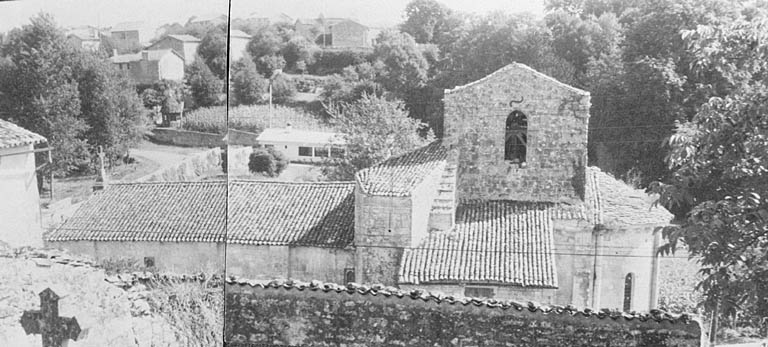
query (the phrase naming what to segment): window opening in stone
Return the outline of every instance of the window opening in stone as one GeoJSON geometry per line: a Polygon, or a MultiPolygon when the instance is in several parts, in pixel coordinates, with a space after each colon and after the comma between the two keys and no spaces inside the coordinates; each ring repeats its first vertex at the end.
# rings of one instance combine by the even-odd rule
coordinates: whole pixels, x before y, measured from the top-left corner
{"type": "Polygon", "coordinates": [[[346,283],[356,282],[355,281],[355,273],[353,268],[346,268],[344,271],[345,284],[346,283]]]}
{"type": "Polygon", "coordinates": [[[631,309],[631,301],[633,282],[633,273],[628,273],[625,277],[624,286],[624,290],[623,311],[628,313],[631,309]]]}
{"type": "Polygon", "coordinates": [[[505,141],[505,160],[515,163],[521,164],[526,162],[527,144],[527,116],[521,112],[516,110],[509,114],[506,120],[505,141]]]}
{"type": "Polygon", "coordinates": [[[144,263],[145,267],[150,268],[155,266],[155,258],[153,257],[145,257],[144,259],[144,263]]]}

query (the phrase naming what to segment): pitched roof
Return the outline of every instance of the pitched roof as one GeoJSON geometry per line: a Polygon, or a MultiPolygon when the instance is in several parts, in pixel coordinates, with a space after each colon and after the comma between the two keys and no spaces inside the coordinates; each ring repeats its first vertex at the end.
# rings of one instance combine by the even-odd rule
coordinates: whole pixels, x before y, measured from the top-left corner
{"type": "Polygon", "coordinates": [[[343,295],[347,298],[350,294],[359,297],[380,297],[390,300],[416,300],[422,302],[432,302],[439,304],[476,307],[480,309],[527,311],[535,314],[562,315],[584,319],[602,319],[610,318],[609,322],[619,321],[655,324],[664,322],[699,325],[699,320],[687,314],[675,315],[661,310],[655,309],[647,313],[633,311],[629,313],[616,310],[603,309],[597,310],[587,309],[580,309],[574,306],[542,305],[531,302],[526,303],[510,300],[485,299],[443,295],[437,292],[431,292],[421,289],[406,290],[380,285],[362,285],[354,283],[343,285],[318,281],[306,282],[291,280],[275,280],[267,281],[251,280],[234,276],[230,276],[225,279],[226,285],[241,286],[264,290],[309,291],[343,295]]]}
{"type": "Polygon", "coordinates": [[[233,243],[261,245],[311,245],[325,247],[345,247],[352,242],[354,235],[354,182],[331,182],[309,183],[250,181],[231,181],[229,192],[228,221],[229,225],[228,242],[233,243]]]}
{"type": "Polygon", "coordinates": [[[178,34],[180,35],[174,34],[170,34],[166,36],[180,41],[187,42],[200,42],[201,40],[191,35],[183,34],[178,34]]]}
{"type": "Polygon", "coordinates": [[[146,52],[148,61],[158,61],[163,57],[168,54],[173,54],[177,56],[181,59],[184,59],[179,53],[172,49],[160,49],[158,50],[146,50],[138,53],[118,55],[114,56],[110,58],[113,63],[124,63],[136,61],[139,61],[143,59],[143,53],[146,52]]]}
{"type": "Polygon", "coordinates": [[[496,76],[508,73],[512,70],[516,70],[525,72],[549,84],[578,95],[589,95],[589,92],[579,89],[561,82],[549,76],[537,71],[526,65],[516,62],[507,65],[484,77],[464,85],[458,86],[451,89],[445,90],[445,94],[449,94],[473,87],[484,83],[489,80],[496,78],[496,76]]]}
{"type": "Polygon", "coordinates": [[[145,30],[145,25],[143,22],[139,21],[134,21],[132,22],[123,22],[119,23],[112,27],[110,31],[112,32],[135,31],[145,30]]]}
{"type": "Polygon", "coordinates": [[[25,129],[11,122],[0,119],[0,148],[7,148],[32,144],[42,143],[47,141],[44,137],[40,135],[25,129]]]}
{"type": "Polygon", "coordinates": [[[152,241],[175,242],[224,242],[245,244],[262,245],[301,245],[325,247],[345,247],[351,243],[354,235],[354,182],[328,183],[296,183],[240,180],[230,182],[228,187],[224,181],[140,183],[122,183],[112,184],[95,194],[80,206],[73,216],[45,238],[49,241],[152,241]]]}
{"type": "Polygon", "coordinates": [[[264,142],[297,142],[306,143],[329,144],[344,144],[345,142],[338,133],[294,129],[282,128],[266,128],[261,132],[257,138],[257,141],[264,142]]]}
{"type": "Polygon", "coordinates": [[[553,203],[520,202],[512,201],[468,201],[458,206],[454,231],[430,234],[418,247],[404,250],[399,272],[399,282],[416,284],[450,282],[485,283],[552,288],[557,288],[557,275],[555,262],[552,220],[556,215],[578,213],[561,207],[553,203]]]}
{"type": "Polygon", "coordinates": [[[251,38],[251,35],[248,34],[240,30],[234,29],[236,30],[230,30],[229,36],[231,37],[240,38],[251,38]]]}
{"type": "Polygon", "coordinates": [[[437,140],[428,145],[396,157],[387,160],[381,163],[359,171],[356,175],[356,179],[365,194],[384,196],[410,196],[412,190],[437,170],[441,169],[445,166],[447,155],[447,149],[437,140]]]}
{"type": "Polygon", "coordinates": [[[113,184],[96,193],[79,207],[71,218],[67,220],[58,228],[46,236],[47,241],[76,241],[80,240],[99,241],[151,241],[174,242],[223,242],[226,230],[226,183],[222,181],[200,182],[121,183],[113,184]]]}
{"type": "Polygon", "coordinates": [[[587,167],[586,172],[585,199],[588,209],[588,220],[596,224],[612,224],[616,223],[626,225],[653,224],[665,224],[670,222],[674,216],[661,206],[654,207],[653,204],[657,197],[646,193],[642,190],[634,188],[595,167],[587,167]]]}

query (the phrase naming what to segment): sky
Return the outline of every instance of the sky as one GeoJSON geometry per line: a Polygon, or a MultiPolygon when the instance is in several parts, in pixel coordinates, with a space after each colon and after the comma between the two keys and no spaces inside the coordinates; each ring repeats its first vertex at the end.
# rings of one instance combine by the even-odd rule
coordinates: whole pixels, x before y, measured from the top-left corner
{"type": "MultiPolygon", "coordinates": [[[[4,32],[16,27],[29,23],[29,18],[42,11],[52,14],[60,26],[69,27],[85,25],[108,27],[120,22],[135,21],[143,21],[155,27],[168,23],[178,22],[183,24],[192,16],[204,16],[228,13],[228,0],[23,0],[0,2],[0,32],[4,32]]],[[[307,18],[316,17],[321,13],[326,17],[338,17],[353,18],[368,26],[390,26],[402,22],[405,6],[411,0],[232,0],[232,18],[263,17],[274,18],[282,12],[293,18],[307,18]]],[[[543,0],[522,1],[518,0],[437,0],[452,9],[467,12],[484,13],[494,10],[509,12],[529,12],[540,15],[543,11],[543,0]]]]}

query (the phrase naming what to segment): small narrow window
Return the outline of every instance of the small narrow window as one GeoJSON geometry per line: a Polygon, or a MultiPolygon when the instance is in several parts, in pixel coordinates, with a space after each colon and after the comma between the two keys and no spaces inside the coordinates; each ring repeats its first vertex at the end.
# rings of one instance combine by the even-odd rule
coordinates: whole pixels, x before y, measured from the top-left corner
{"type": "Polygon", "coordinates": [[[274,148],[274,145],[270,144],[266,144],[265,143],[264,148],[274,148]]]}
{"type": "Polygon", "coordinates": [[[631,310],[633,285],[633,273],[629,273],[625,277],[624,286],[624,290],[623,311],[628,312],[631,310]]]}
{"type": "Polygon", "coordinates": [[[505,160],[515,163],[521,164],[526,162],[527,146],[527,116],[519,111],[514,111],[509,114],[506,120],[505,135],[505,160]]]}
{"type": "Polygon", "coordinates": [[[307,157],[311,157],[313,148],[311,147],[304,147],[300,146],[299,148],[298,146],[298,155],[300,156],[307,157]]]}
{"type": "Polygon", "coordinates": [[[344,270],[344,279],[345,283],[350,283],[355,282],[355,272],[353,268],[348,268],[344,270]]]}
{"type": "Polygon", "coordinates": [[[150,268],[155,267],[155,258],[153,257],[145,257],[144,259],[144,263],[145,267],[150,268]]]}

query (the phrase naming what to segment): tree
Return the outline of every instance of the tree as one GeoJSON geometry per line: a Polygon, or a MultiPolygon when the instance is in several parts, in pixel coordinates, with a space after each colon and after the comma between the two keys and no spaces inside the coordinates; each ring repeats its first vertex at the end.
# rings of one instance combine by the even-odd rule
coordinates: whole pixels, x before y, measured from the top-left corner
{"type": "Polygon", "coordinates": [[[690,121],[679,124],[668,142],[670,149],[667,161],[673,173],[667,182],[656,182],[650,189],[660,194],[660,202],[684,220],[679,227],[665,229],[664,234],[668,241],[661,251],[674,252],[678,242],[685,242],[692,256],[699,258],[704,279],[699,285],[705,295],[705,305],[709,308],[719,307],[724,315],[733,317],[740,311],[755,321],[768,315],[768,261],[765,250],[768,246],[768,172],[765,164],[768,160],[768,77],[768,20],[764,17],[748,22],[740,20],[730,24],[700,27],[696,30],[684,32],[683,37],[695,58],[692,63],[694,73],[709,75],[710,84],[701,87],[717,91],[722,94],[711,98],[698,111],[690,121]]]}
{"type": "Polygon", "coordinates": [[[282,37],[271,27],[266,27],[255,33],[249,42],[246,49],[253,59],[258,59],[265,56],[270,56],[279,54],[282,51],[285,44],[282,37]]]}
{"type": "Polygon", "coordinates": [[[434,0],[412,0],[406,5],[405,12],[405,22],[400,25],[400,31],[411,35],[417,43],[433,43],[436,33],[439,32],[447,17],[451,11],[445,6],[434,0]]]}
{"type": "Polygon", "coordinates": [[[269,77],[273,74],[275,70],[282,70],[286,67],[286,62],[284,58],[280,55],[271,55],[267,56],[261,56],[260,58],[256,59],[258,71],[264,76],[269,77]]]}
{"type": "Polygon", "coordinates": [[[400,155],[425,145],[433,139],[433,135],[428,131],[425,137],[419,136],[425,125],[409,117],[402,102],[396,100],[390,101],[382,97],[365,95],[354,103],[345,103],[335,106],[329,106],[329,113],[339,125],[343,138],[346,142],[346,153],[341,157],[328,159],[323,168],[323,174],[330,180],[351,180],[359,170],[372,166],[390,157],[400,155]]]}
{"type": "Polygon", "coordinates": [[[374,57],[383,63],[384,67],[384,71],[378,81],[389,91],[400,97],[407,95],[411,91],[423,87],[427,80],[427,74],[429,67],[427,61],[411,36],[407,34],[393,31],[384,31],[379,36],[374,47],[374,57]]]}
{"type": "Polygon", "coordinates": [[[192,96],[195,102],[197,107],[207,107],[220,104],[220,96],[224,87],[224,82],[213,74],[206,64],[200,60],[196,60],[188,67],[186,79],[192,96]]]}
{"type": "Polygon", "coordinates": [[[209,30],[201,40],[200,44],[197,49],[197,53],[213,73],[220,79],[225,80],[227,77],[227,44],[226,27],[216,27],[215,29],[209,30]]]}
{"type": "Polygon", "coordinates": [[[252,105],[263,101],[263,96],[267,91],[268,81],[259,74],[251,57],[246,53],[242,59],[233,64],[232,71],[232,90],[237,104],[252,105]]]}
{"type": "Polygon", "coordinates": [[[282,74],[274,78],[272,82],[272,98],[275,103],[285,103],[289,101],[296,93],[296,87],[293,81],[289,78],[282,74]]]}
{"type": "Polygon", "coordinates": [[[81,115],[77,78],[73,72],[72,64],[78,60],[78,52],[65,39],[62,30],[58,28],[50,15],[41,14],[30,19],[31,23],[11,32],[9,36],[9,41],[3,48],[3,54],[11,61],[0,68],[0,108],[2,117],[46,137],[49,145],[55,149],[52,153],[54,163],[52,168],[57,175],[65,175],[75,172],[87,170],[89,165],[88,146],[84,136],[89,127],[81,115]]]}
{"type": "Polygon", "coordinates": [[[302,36],[295,36],[289,40],[282,50],[282,56],[284,57],[287,68],[295,71],[302,72],[307,69],[305,67],[314,63],[314,55],[319,49],[315,44],[307,40],[302,36]],[[304,66],[304,68],[300,70],[299,66],[304,66]]]}
{"type": "Polygon", "coordinates": [[[277,177],[288,166],[289,162],[283,153],[270,147],[265,149],[258,148],[253,151],[250,156],[248,165],[249,169],[252,173],[261,173],[271,177],[277,177]]]}

